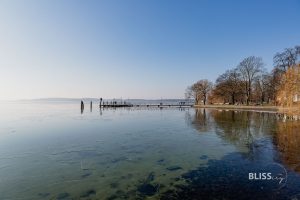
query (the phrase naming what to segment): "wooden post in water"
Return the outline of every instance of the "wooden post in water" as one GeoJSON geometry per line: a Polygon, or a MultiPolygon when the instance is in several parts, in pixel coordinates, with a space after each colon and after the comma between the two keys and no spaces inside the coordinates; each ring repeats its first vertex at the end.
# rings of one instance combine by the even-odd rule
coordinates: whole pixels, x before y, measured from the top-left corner
{"type": "Polygon", "coordinates": [[[92,113],[92,100],[90,103],[90,110],[92,113]]]}
{"type": "Polygon", "coordinates": [[[100,102],[99,106],[101,109],[102,100],[104,99],[100,98],[100,102]]]}
{"type": "Polygon", "coordinates": [[[84,104],[82,100],[81,101],[81,115],[83,112],[84,108],[84,104]]]}

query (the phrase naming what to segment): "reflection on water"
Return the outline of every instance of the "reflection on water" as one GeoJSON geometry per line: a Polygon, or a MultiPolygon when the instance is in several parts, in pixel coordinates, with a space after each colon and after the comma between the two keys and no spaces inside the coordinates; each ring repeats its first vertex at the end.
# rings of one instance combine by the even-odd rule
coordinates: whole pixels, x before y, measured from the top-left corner
{"type": "Polygon", "coordinates": [[[191,114],[192,113],[187,112],[187,117],[186,115],[187,120],[191,122],[192,126],[200,132],[205,132],[210,131],[213,126],[212,127],[211,115],[209,114],[207,114],[207,110],[205,109],[195,109],[195,112],[192,117],[191,114]]]}
{"type": "Polygon", "coordinates": [[[207,109],[142,108],[92,109],[90,104],[90,112],[84,112],[83,107],[78,114],[78,104],[10,104],[2,107],[3,114],[0,118],[0,199],[202,199],[246,199],[273,198],[278,199],[293,198],[300,194],[299,158],[300,152],[299,137],[300,127],[299,122],[285,121],[279,120],[275,114],[244,111],[231,111],[207,109]],[[276,163],[283,164],[288,173],[288,180],[283,187],[278,187],[277,181],[249,181],[248,173],[263,170],[279,173],[276,163]]]}
{"type": "Polygon", "coordinates": [[[277,131],[274,138],[274,142],[277,146],[279,150],[281,153],[280,155],[283,162],[285,164],[291,169],[296,171],[300,174],[300,125],[299,121],[278,121],[276,125],[277,127],[277,131]]]}

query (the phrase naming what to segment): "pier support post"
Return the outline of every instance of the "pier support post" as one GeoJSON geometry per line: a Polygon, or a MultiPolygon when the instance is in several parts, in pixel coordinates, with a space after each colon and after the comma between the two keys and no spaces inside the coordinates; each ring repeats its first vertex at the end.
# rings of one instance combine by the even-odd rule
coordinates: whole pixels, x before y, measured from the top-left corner
{"type": "Polygon", "coordinates": [[[84,109],[84,104],[82,100],[81,102],[81,115],[83,113],[84,109]]]}

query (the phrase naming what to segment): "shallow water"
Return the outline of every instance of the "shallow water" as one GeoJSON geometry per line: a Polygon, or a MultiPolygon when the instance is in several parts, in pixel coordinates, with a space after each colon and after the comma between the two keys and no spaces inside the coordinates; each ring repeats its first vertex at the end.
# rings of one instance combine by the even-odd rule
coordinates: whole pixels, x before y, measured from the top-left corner
{"type": "Polygon", "coordinates": [[[162,199],[250,199],[256,198],[288,199],[299,198],[300,192],[300,121],[283,121],[274,114],[243,111],[229,111],[210,109],[140,108],[110,109],[100,110],[95,104],[93,111],[87,106],[81,114],[79,104],[65,103],[28,103],[7,103],[1,105],[0,128],[0,199],[162,199]],[[282,177],[284,181],[272,180],[249,180],[249,173],[271,172],[273,177],[282,177]]]}

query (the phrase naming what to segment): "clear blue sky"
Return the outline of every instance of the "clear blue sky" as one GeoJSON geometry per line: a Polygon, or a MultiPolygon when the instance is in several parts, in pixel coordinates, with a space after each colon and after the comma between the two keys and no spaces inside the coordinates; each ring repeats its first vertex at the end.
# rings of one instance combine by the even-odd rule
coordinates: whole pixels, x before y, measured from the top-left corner
{"type": "Polygon", "coordinates": [[[144,0],[131,0],[83,1],[65,0],[25,1],[1,0],[0,8],[0,99],[22,99],[54,97],[64,97],[145,98],[150,99],[161,98],[179,98],[184,97],[184,91],[187,86],[200,79],[206,78],[213,81],[227,69],[235,67],[244,57],[253,55],[262,57],[267,69],[271,70],[273,63],[272,58],[275,53],[287,47],[292,47],[300,43],[300,0],[294,0],[270,1],[266,0],[237,1],[239,0],[218,1],[208,0],[204,1],[144,0]]]}

